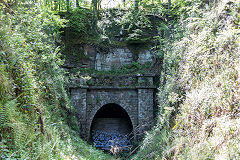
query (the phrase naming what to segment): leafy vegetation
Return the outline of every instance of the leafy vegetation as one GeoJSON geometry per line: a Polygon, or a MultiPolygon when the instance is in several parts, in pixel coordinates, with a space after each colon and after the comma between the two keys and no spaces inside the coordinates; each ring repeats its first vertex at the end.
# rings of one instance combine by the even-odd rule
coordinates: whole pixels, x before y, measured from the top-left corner
{"type": "Polygon", "coordinates": [[[86,9],[76,8],[78,9],[73,10],[71,15],[69,19],[69,23],[67,23],[69,28],[72,29],[71,32],[73,35],[77,36],[81,36],[82,39],[85,36],[92,36],[94,35],[90,35],[94,33],[92,26],[93,21],[92,23],[93,17],[92,12],[90,10],[86,9]]]}
{"type": "MultiPolygon", "coordinates": [[[[158,114],[155,126],[146,135],[142,142],[139,142],[139,150],[126,156],[131,159],[240,159],[240,129],[239,125],[240,105],[240,59],[239,55],[240,45],[240,0],[211,1],[193,0],[170,0],[166,2],[158,0],[137,0],[129,2],[132,6],[128,8],[101,9],[101,1],[95,0],[83,3],[79,1],[66,0],[52,1],[48,0],[40,1],[25,0],[20,2],[14,1],[0,0],[0,154],[0,159],[109,159],[113,158],[89,145],[80,138],[76,119],[67,90],[68,78],[69,73],[60,67],[64,64],[60,51],[64,50],[63,45],[71,52],[71,45],[68,40],[72,38],[74,43],[77,39],[82,43],[109,46],[123,46],[149,43],[154,44],[161,70],[158,93],[158,114]],[[65,35],[65,45],[61,41],[62,30],[69,31],[70,35],[65,35]]],[[[124,66],[120,69],[114,69],[110,71],[98,71],[91,69],[73,69],[70,73],[79,76],[87,74],[102,75],[113,75],[150,72],[152,64],[141,65],[134,61],[131,65],[124,66]]],[[[89,58],[80,53],[69,53],[80,58],[89,58]]]]}
{"type": "Polygon", "coordinates": [[[174,38],[161,38],[160,42],[172,47],[164,47],[160,50],[164,58],[160,88],[158,93],[159,113],[158,122],[151,132],[148,133],[139,152],[135,157],[139,159],[235,159],[239,159],[239,126],[235,125],[239,122],[239,109],[240,105],[239,100],[239,46],[239,1],[226,0],[222,2],[188,1],[188,3],[184,3],[186,11],[179,20],[179,26],[168,30],[174,38]],[[179,30],[184,30],[183,35],[179,30]],[[170,39],[171,44],[168,44],[170,39]]]}
{"type": "Polygon", "coordinates": [[[236,125],[239,121],[240,106],[239,91],[239,51],[240,47],[239,38],[239,16],[240,2],[228,0],[223,2],[207,4],[213,7],[211,10],[207,7],[200,8],[197,14],[201,16],[201,21],[197,15],[189,17],[187,27],[189,37],[184,39],[180,42],[186,45],[180,49],[185,51],[182,56],[184,60],[180,68],[181,76],[179,80],[181,87],[186,90],[186,97],[180,108],[180,113],[175,120],[180,123],[176,128],[176,138],[174,142],[177,150],[182,147],[183,143],[186,145],[183,150],[175,152],[175,157],[182,159],[188,157],[192,159],[204,159],[239,159],[239,144],[240,140],[238,135],[240,128],[236,125]]]}
{"type": "Polygon", "coordinates": [[[78,132],[77,121],[74,117],[74,110],[71,105],[66,90],[67,79],[64,70],[59,67],[64,63],[60,58],[59,48],[55,44],[55,40],[59,40],[59,30],[63,25],[64,21],[60,19],[52,13],[47,8],[31,5],[30,9],[26,3],[19,3],[17,7],[13,8],[14,14],[5,13],[1,8],[0,16],[1,20],[0,27],[0,40],[1,44],[0,49],[0,79],[1,83],[0,110],[0,159],[82,159],[86,158],[103,159],[109,158],[101,152],[96,150],[89,146],[78,137],[78,132]]]}

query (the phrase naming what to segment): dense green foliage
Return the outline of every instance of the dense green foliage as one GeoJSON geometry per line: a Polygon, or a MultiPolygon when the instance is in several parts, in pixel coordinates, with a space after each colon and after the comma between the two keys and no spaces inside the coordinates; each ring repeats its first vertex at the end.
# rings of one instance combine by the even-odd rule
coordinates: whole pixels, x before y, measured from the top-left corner
{"type": "Polygon", "coordinates": [[[73,34],[75,34],[75,36],[78,36],[82,38],[85,36],[92,36],[94,35],[90,35],[95,31],[93,31],[92,24],[93,16],[91,11],[87,9],[83,9],[77,8],[72,13],[69,19],[68,27],[72,29],[71,32],[73,34]]]}
{"type": "MultiPolygon", "coordinates": [[[[239,117],[240,111],[240,53],[240,0],[211,1],[195,0],[174,0],[166,2],[158,0],[137,0],[129,9],[123,8],[101,10],[100,1],[94,1],[94,7],[90,2],[84,4],[79,1],[65,0],[53,1],[47,0],[32,4],[36,1],[25,0],[21,2],[9,1],[0,1],[0,154],[0,159],[108,159],[112,157],[94,149],[79,138],[76,118],[66,89],[68,81],[67,74],[61,67],[64,62],[60,53],[61,48],[56,45],[64,46],[61,41],[60,34],[64,27],[71,35],[65,35],[65,45],[67,49],[72,47],[67,38],[71,37],[73,41],[107,47],[113,45],[121,46],[151,43],[155,44],[154,49],[161,69],[158,93],[158,110],[155,126],[146,135],[142,142],[139,142],[139,149],[136,154],[126,156],[131,159],[240,159],[240,121],[239,117]],[[66,19],[59,19],[59,14],[66,19]],[[74,3],[79,4],[74,9],[74,3]]],[[[90,69],[76,69],[74,76],[80,76],[84,74],[109,75],[136,73],[147,73],[151,64],[143,66],[135,62],[132,64],[112,71],[100,72],[90,69]]],[[[73,54],[82,57],[79,53],[73,54]]]]}
{"type": "Polygon", "coordinates": [[[178,22],[180,25],[168,30],[173,37],[169,44],[169,39],[161,38],[161,42],[168,45],[161,50],[164,55],[161,83],[158,96],[159,114],[158,122],[151,132],[147,135],[139,152],[135,158],[142,159],[227,159],[239,159],[240,154],[239,149],[239,119],[240,106],[239,91],[239,48],[239,34],[240,30],[239,25],[240,16],[239,12],[240,2],[228,0],[221,2],[204,2],[195,0],[184,4],[186,11],[182,15],[178,22]],[[183,35],[179,30],[184,30],[183,35]]]}
{"type": "Polygon", "coordinates": [[[239,58],[240,40],[239,36],[240,32],[239,24],[240,18],[240,1],[227,0],[222,2],[209,4],[208,6],[200,8],[197,12],[188,19],[186,37],[180,42],[181,50],[183,50],[182,55],[183,60],[179,69],[181,76],[179,80],[181,86],[186,92],[185,99],[180,108],[179,114],[176,120],[178,123],[174,130],[176,138],[174,142],[176,149],[174,156],[180,159],[186,159],[187,157],[191,159],[240,159],[239,144],[240,144],[239,133],[240,129],[239,125],[240,102],[239,91],[239,69],[240,63],[239,58]]]}
{"type": "Polygon", "coordinates": [[[107,159],[107,156],[89,146],[78,137],[77,121],[74,117],[73,112],[66,90],[67,79],[64,70],[59,67],[64,63],[60,58],[59,48],[55,45],[59,38],[59,30],[63,25],[63,21],[52,13],[46,8],[33,5],[29,8],[27,4],[23,3],[14,8],[14,14],[9,14],[5,12],[7,10],[1,10],[0,15],[0,72],[0,93],[0,159],[82,159],[86,158],[103,159],[107,159]]]}

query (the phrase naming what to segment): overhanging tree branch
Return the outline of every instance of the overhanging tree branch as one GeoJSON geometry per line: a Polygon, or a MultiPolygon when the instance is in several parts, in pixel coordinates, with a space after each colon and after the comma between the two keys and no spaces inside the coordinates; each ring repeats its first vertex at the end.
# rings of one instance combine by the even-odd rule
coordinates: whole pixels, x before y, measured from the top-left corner
{"type": "Polygon", "coordinates": [[[11,14],[15,14],[15,13],[9,5],[8,3],[3,0],[0,0],[0,4],[1,2],[6,8],[6,12],[10,13],[11,14]]]}

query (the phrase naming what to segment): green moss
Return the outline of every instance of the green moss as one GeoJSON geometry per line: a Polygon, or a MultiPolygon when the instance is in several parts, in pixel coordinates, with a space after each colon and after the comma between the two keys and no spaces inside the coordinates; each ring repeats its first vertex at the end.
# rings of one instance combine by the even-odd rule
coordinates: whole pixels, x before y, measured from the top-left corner
{"type": "Polygon", "coordinates": [[[111,41],[111,45],[115,47],[127,47],[128,45],[129,44],[125,41],[111,41]]]}
{"type": "Polygon", "coordinates": [[[145,64],[146,65],[141,65],[141,64],[137,62],[134,62],[130,65],[126,65],[119,69],[115,69],[108,71],[98,71],[93,68],[75,68],[70,70],[70,73],[73,74],[73,78],[74,77],[75,77],[74,75],[83,74],[94,75],[113,75],[111,76],[118,75],[130,75],[140,73],[145,74],[143,73],[148,73],[150,72],[149,68],[150,69],[151,64],[150,62],[145,64]]]}

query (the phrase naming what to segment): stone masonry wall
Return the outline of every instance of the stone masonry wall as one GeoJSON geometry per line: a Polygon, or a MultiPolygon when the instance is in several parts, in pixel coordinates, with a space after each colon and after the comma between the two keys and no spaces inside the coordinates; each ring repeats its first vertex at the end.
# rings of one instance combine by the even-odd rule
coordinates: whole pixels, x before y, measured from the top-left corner
{"type": "MultiPolygon", "coordinates": [[[[130,119],[133,126],[134,135],[135,139],[138,139],[137,134],[142,134],[146,130],[150,128],[153,121],[154,93],[155,87],[153,83],[153,75],[137,75],[132,77],[126,76],[116,76],[111,79],[120,79],[124,82],[126,82],[124,86],[122,86],[122,83],[112,83],[111,81],[107,81],[99,86],[99,79],[96,77],[94,77],[94,81],[89,86],[86,81],[79,79],[72,81],[72,85],[70,86],[73,105],[74,105],[77,111],[77,115],[79,120],[79,126],[81,130],[81,136],[87,140],[90,138],[90,132],[93,119],[99,109],[105,105],[110,103],[114,103],[122,107],[127,113],[130,119]]],[[[110,77],[98,77],[101,79],[107,79],[110,77]]]]}
{"type": "MultiPolygon", "coordinates": [[[[77,112],[76,114],[78,118],[79,121],[78,122],[80,130],[84,130],[86,127],[86,122],[87,116],[86,112],[87,108],[86,102],[87,98],[87,89],[76,88],[72,88],[71,90],[71,94],[72,102],[77,112]]],[[[84,132],[82,135],[84,137],[86,136],[84,132]]]]}
{"type": "Polygon", "coordinates": [[[153,93],[154,93],[153,89],[138,89],[138,111],[139,131],[140,133],[144,133],[144,131],[150,129],[152,125],[153,119],[153,93]]]}
{"type": "Polygon", "coordinates": [[[87,107],[88,105],[87,112],[88,118],[86,123],[87,125],[87,129],[88,133],[90,133],[90,129],[92,122],[93,119],[98,110],[103,106],[110,103],[114,103],[119,105],[124,109],[125,109],[129,116],[131,120],[134,129],[138,124],[138,108],[137,104],[138,100],[137,95],[137,91],[128,89],[126,90],[120,90],[110,89],[108,90],[89,90],[87,94],[87,107]]]}

